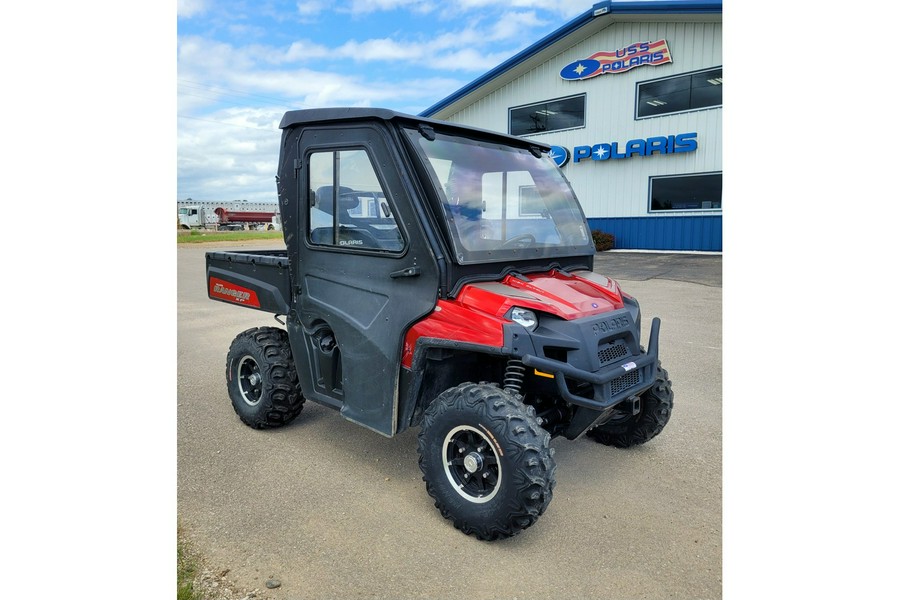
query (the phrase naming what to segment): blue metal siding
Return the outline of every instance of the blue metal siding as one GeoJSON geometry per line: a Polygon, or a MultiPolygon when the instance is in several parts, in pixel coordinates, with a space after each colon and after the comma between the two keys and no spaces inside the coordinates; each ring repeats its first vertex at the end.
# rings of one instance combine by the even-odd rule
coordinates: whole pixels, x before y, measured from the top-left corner
{"type": "Polygon", "coordinates": [[[587,218],[590,228],[612,234],[615,238],[615,249],[634,249],[684,251],[722,251],[722,215],[709,216],[633,217],[609,218],[587,218]]]}

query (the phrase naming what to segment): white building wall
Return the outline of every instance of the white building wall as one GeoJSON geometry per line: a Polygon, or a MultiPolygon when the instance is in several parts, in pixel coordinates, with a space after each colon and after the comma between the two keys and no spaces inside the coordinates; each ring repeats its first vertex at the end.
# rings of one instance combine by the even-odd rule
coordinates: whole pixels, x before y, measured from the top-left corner
{"type": "MultiPolygon", "coordinates": [[[[632,217],[649,215],[649,176],[715,172],[721,171],[722,107],[635,121],[636,83],[722,65],[722,24],[703,22],[621,22],[613,23],[446,119],[495,131],[508,132],[508,109],[513,107],[586,93],[586,128],[532,135],[532,139],[571,150],[576,146],[615,142],[621,147],[629,140],[697,131],[698,150],[692,152],[600,161],[584,160],[576,164],[572,159],[563,169],[583,205],[587,217],[632,217]],[[638,67],[621,74],[606,74],[582,81],[565,81],[558,74],[564,66],[601,50],[612,51],[636,42],[660,40],[666,38],[673,62],[665,65],[638,67]]],[[[690,216],[722,213],[717,211],[690,211],[690,216]]]]}

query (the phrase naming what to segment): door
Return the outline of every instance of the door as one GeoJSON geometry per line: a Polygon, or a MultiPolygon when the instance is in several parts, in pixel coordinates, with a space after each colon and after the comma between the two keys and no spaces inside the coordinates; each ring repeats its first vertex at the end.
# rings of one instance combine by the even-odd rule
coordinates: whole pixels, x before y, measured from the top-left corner
{"type": "Polygon", "coordinates": [[[301,285],[296,303],[304,344],[294,349],[304,394],[314,400],[340,409],[344,417],[390,437],[396,431],[400,362],[403,340],[409,327],[435,308],[438,290],[438,267],[425,237],[408,176],[384,126],[362,125],[303,129],[297,153],[301,160],[297,208],[299,228],[298,261],[292,261],[292,279],[301,285]]]}

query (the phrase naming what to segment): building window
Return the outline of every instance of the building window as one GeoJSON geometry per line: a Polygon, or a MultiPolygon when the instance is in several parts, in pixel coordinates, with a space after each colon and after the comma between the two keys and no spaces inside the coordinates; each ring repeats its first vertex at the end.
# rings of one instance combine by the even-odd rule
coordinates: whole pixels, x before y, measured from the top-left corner
{"type": "Polygon", "coordinates": [[[585,94],[573,97],[552,100],[526,106],[509,109],[509,133],[513,135],[530,135],[566,129],[585,127],[585,94]]]}
{"type": "Polygon", "coordinates": [[[658,80],[637,83],[637,102],[636,119],[722,106],[722,67],[658,80]]]}
{"type": "Polygon", "coordinates": [[[721,210],[722,184],[722,173],[711,173],[709,174],[700,174],[654,177],[650,177],[650,212],[673,211],[721,210]]]}

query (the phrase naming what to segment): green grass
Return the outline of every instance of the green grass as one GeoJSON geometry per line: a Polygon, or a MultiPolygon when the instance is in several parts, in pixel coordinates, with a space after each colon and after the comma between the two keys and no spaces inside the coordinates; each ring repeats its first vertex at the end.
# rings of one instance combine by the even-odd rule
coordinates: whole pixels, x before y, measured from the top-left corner
{"type": "Polygon", "coordinates": [[[177,243],[199,243],[223,241],[231,242],[235,241],[258,240],[283,240],[283,232],[279,231],[233,231],[191,230],[190,232],[186,231],[178,231],[177,238],[177,243]]]}
{"type": "Polygon", "coordinates": [[[201,600],[200,594],[194,590],[193,584],[199,570],[199,560],[179,535],[177,547],[177,600],[201,600]]]}

